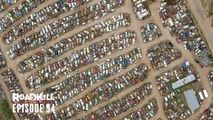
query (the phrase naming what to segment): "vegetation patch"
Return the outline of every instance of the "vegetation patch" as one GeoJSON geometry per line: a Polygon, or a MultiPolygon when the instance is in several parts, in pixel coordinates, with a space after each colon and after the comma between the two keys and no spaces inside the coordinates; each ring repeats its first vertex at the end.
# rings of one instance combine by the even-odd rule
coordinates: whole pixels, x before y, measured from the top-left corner
{"type": "Polygon", "coordinates": [[[0,100],[0,113],[4,116],[3,119],[10,120],[14,120],[14,117],[11,109],[7,101],[8,100],[2,99],[4,100],[0,100]]]}

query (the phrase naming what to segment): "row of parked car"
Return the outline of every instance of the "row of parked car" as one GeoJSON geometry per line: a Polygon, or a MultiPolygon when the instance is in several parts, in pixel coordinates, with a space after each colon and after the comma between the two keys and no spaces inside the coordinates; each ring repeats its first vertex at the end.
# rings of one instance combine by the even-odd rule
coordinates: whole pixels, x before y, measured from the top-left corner
{"type": "Polygon", "coordinates": [[[147,42],[155,40],[159,38],[162,34],[160,29],[157,24],[153,23],[147,23],[149,24],[145,24],[145,25],[141,27],[141,31],[144,44],[145,43],[147,43],[147,42]]]}
{"type": "MultiPolygon", "coordinates": [[[[12,43],[15,40],[19,37],[26,34],[26,33],[35,28],[40,24],[41,24],[51,19],[55,18],[61,14],[66,12],[67,11],[71,11],[91,1],[92,0],[75,0],[71,1],[67,0],[58,0],[58,1],[45,7],[37,12],[30,14],[29,17],[28,17],[16,25],[13,26],[9,31],[5,33],[3,37],[3,41],[8,44],[12,43]]],[[[22,8],[24,8],[19,11],[15,8],[14,7],[14,11],[9,12],[6,16],[2,18],[2,31],[6,30],[8,28],[19,19],[23,16],[30,12],[39,5],[48,0],[25,0],[19,7],[22,8]],[[20,15],[20,11],[21,13],[25,12],[23,10],[28,11],[24,14],[20,15]],[[19,15],[18,19],[15,14],[19,14],[19,15]],[[27,1],[28,1],[29,5],[26,4],[27,1]]]]}
{"type": "Polygon", "coordinates": [[[153,118],[157,113],[158,111],[158,107],[157,102],[154,98],[152,99],[151,99],[141,108],[135,111],[134,111],[126,116],[126,117],[123,118],[123,120],[135,120],[139,118],[142,120],[149,120],[153,118]]]}
{"type": "Polygon", "coordinates": [[[136,106],[142,102],[147,96],[151,95],[152,91],[152,86],[150,82],[149,82],[140,86],[131,92],[119,99],[117,99],[113,101],[101,108],[81,118],[81,120],[85,120],[103,119],[112,119],[112,118],[117,116],[131,108],[136,106]]]}
{"type": "Polygon", "coordinates": [[[163,41],[157,44],[156,44],[150,48],[148,50],[147,56],[151,63],[153,67],[153,68],[159,70],[157,69],[163,68],[167,66],[172,62],[181,57],[181,52],[168,40],[164,41],[163,41]]]}
{"type": "Polygon", "coordinates": [[[1,74],[1,76],[10,92],[13,93],[23,93],[23,91],[19,83],[19,81],[16,75],[12,69],[8,69],[4,70],[1,74]]]}
{"type": "Polygon", "coordinates": [[[188,50],[192,52],[196,60],[200,65],[201,67],[205,66],[209,66],[213,65],[213,61],[212,57],[211,52],[205,39],[202,34],[198,28],[194,19],[194,17],[188,6],[186,1],[184,0],[172,0],[175,2],[171,2],[172,4],[166,0],[161,0],[160,8],[159,10],[159,14],[161,18],[161,21],[164,27],[173,35],[175,35],[177,42],[182,43],[185,47],[188,50]]]}
{"type": "Polygon", "coordinates": [[[151,16],[151,10],[149,9],[148,0],[132,0],[132,4],[133,8],[135,14],[139,20],[143,20],[151,16]]]}
{"type": "Polygon", "coordinates": [[[7,63],[4,55],[2,51],[1,50],[0,48],[0,69],[6,67],[7,63]]]}
{"type": "MultiPolygon", "coordinates": [[[[31,12],[31,11],[39,5],[43,3],[48,0],[24,0],[21,4],[16,7],[15,7],[11,10],[5,15],[1,18],[0,19],[0,32],[4,32],[5,30],[13,25],[13,23],[17,22],[17,20],[31,12]]],[[[0,10],[1,8],[1,1],[0,3],[0,10]]],[[[16,34],[18,33],[14,31],[15,35],[16,34]]],[[[11,31],[13,32],[12,29],[11,31]]],[[[8,34],[10,34],[9,32],[8,34]]]]}
{"type": "MultiPolygon", "coordinates": [[[[4,82],[5,83],[7,88],[11,94],[12,96],[12,93],[24,94],[23,90],[19,82],[20,81],[13,70],[11,69],[6,69],[1,72],[1,77],[4,82]]],[[[33,120],[42,119],[42,118],[41,114],[32,113],[28,113],[24,112],[21,110],[20,109],[19,113],[17,113],[20,119],[27,119],[31,118],[33,120]]],[[[15,105],[22,103],[23,101],[16,102],[12,101],[12,103],[17,104],[15,105]]],[[[26,101],[25,101],[26,103],[28,102],[26,101]]]]}
{"type": "MultiPolygon", "coordinates": [[[[82,83],[80,84],[92,85],[98,81],[99,80],[105,79],[105,78],[110,76],[116,74],[130,65],[136,62],[141,59],[142,55],[141,50],[138,48],[134,48],[134,49],[130,51],[127,53],[121,55],[114,58],[108,59],[86,70],[82,72],[76,73],[74,76],[70,75],[71,70],[72,72],[71,68],[68,68],[67,63],[69,63],[65,61],[63,62],[58,62],[52,67],[50,66],[45,69],[43,69],[29,76],[28,77],[26,81],[27,87],[28,87],[32,90],[38,88],[47,84],[58,79],[58,78],[63,76],[68,75],[68,79],[75,80],[73,81],[78,80],[77,84],[82,83]],[[62,74],[57,74],[60,72],[62,74]]],[[[76,91],[78,91],[77,88],[76,91]]]]}
{"type": "MultiPolygon", "coordinates": [[[[125,74],[110,80],[95,88],[87,94],[83,96],[79,99],[74,102],[70,105],[61,109],[57,112],[56,111],[56,118],[58,118],[57,116],[61,116],[65,115],[67,117],[73,117],[77,115],[81,112],[90,110],[93,107],[107,100],[120,93],[124,90],[135,85],[140,82],[145,80],[148,76],[148,72],[149,72],[148,66],[144,64],[140,64],[140,65],[132,69],[128,72],[125,74]]],[[[82,87],[78,85],[74,85],[72,81],[64,81],[64,82],[52,87],[47,89],[44,93],[50,94],[54,94],[54,95],[56,99],[55,103],[56,105],[61,104],[72,98],[75,94],[72,94],[71,90],[80,88],[82,87]],[[73,95],[71,97],[70,94],[73,95]]],[[[87,89],[91,85],[87,85],[83,90],[87,89]]]]}
{"type": "MultiPolygon", "coordinates": [[[[37,31],[30,35],[26,37],[9,49],[8,53],[11,59],[13,59],[18,56],[22,55],[28,51],[31,50],[35,49],[42,46],[46,45],[46,43],[52,40],[57,38],[62,35],[68,32],[69,31],[71,31],[80,26],[83,26],[91,22],[107,15],[108,14],[113,12],[120,7],[124,3],[117,3],[117,0],[113,0],[109,3],[107,3],[103,5],[101,4],[103,0],[100,3],[94,4],[90,6],[83,9],[77,11],[77,12],[70,14],[55,21],[47,25],[46,25],[37,31]]],[[[9,36],[10,40],[7,41],[14,41],[16,38],[9,36]]]]}
{"type": "MultiPolygon", "coordinates": [[[[135,32],[131,31],[127,31],[119,34],[116,34],[108,38],[92,44],[88,46],[74,52],[69,55],[58,62],[65,60],[69,61],[67,65],[67,66],[71,67],[73,71],[79,68],[79,67],[87,65],[110,54],[128,47],[133,44],[135,44],[136,36],[135,32]]],[[[18,64],[18,71],[22,73],[29,71],[53,59],[62,55],[65,51],[70,51],[68,50],[64,50],[66,46],[70,48],[71,47],[67,46],[69,44],[55,44],[53,48],[52,46],[47,50],[49,51],[41,51],[33,55],[22,61],[18,64]]],[[[49,66],[51,66],[57,63],[54,63],[49,66]]]]}
{"type": "Polygon", "coordinates": [[[58,61],[48,65],[41,69],[37,71],[34,75],[39,74],[39,75],[43,74],[41,77],[41,78],[46,79],[57,79],[62,76],[65,75],[66,75],[67,72],[71,72],[76,70],[84,66],[91,64],[100,59],[111,54],[112,53],[123,49],[128,47],[133,44],[133,43],[135,40],[135,33],[133,33],[129,35],[134,35],[127,38],[114,39],[114,41],[113,41],[110,39],[109,39],[94,43],[82,49],[72,53],[66,57],[58,61]]]}
{"type": "Polygon", "coordinates": [[[7,9],[8,7],[16,3],[18,0],[0,0],[0,13],[7,9]]]}

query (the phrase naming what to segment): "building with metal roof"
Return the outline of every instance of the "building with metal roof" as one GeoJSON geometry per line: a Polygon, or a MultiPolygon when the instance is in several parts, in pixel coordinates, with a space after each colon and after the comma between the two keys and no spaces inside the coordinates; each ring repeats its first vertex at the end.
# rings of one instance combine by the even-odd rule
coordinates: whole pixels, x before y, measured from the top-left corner
{"type": "Polygon", "coordinates": [[[194,74],[191,74],[181,79],[176,81],[177,82],[172,83],[172,88],[175,89],[179,88],[187,84],[196,80],[196,78],[194,74]]]}
{"type": "Polygon", "coordinates": [[[199,108],[200,106],[200,105],[196,96],[196,92],[192,89],[185,91],[184,93],[188,106],[191,111],[192,112],[193,112],[199,108]]]}

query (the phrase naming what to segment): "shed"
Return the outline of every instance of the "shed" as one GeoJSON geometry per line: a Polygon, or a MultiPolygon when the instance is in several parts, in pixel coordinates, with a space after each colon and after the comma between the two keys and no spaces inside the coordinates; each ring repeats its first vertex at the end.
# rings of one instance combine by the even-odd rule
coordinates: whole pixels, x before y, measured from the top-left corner
{"type": "Polygon", "coordinates": [[[203,94],[204,93],[200,92],[198,93],[201,100],[205,99],[204,98],[203,94]]]}
{"type": "Polygon", "coordinates": [[[206,99],[208,96],[207,90],[203,90],[203,92],[206,99]]]}

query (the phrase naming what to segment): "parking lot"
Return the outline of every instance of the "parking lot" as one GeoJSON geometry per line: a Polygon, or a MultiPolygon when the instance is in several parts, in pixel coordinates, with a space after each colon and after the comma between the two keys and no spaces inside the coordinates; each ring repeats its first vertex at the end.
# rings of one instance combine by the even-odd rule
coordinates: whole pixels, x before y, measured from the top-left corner
{"type": "MultiPolygon", "coordinates": [[[[68,86],[70,82],[75,82],[80,89],[74,91],[72,94],[66,95],[65,92],[56,97],[63,98],[63,101],[57,101],[56,111],[60,113],[62,109],[66,110],[68,105],[70,109],[75,108],[68,118],[81,118],[85,115],[85,118],[93,117],[104,118],[107,116],[102,116],[104,109],[110,106],[114,106],[124,104],[122,100],[133,92],[137,92],[138,88],[148,82],[152,85],[152,91],[142,100],[136,100],[136,103],[126,107],[116,111],[125,111],[107,117],[114,117],[115,120],[127,117],[133,116],[133,111],[137,111],[141,109],[149,103],[153,102],[153,97],[157,102],[157,110],[150,108],[155,115],[149,118],[155,120],[159,118],[166,119],[163,108],[163,99],[159,92],[155,77],[164,71],[168,70],[182,63],[183,61],[188,60],[192,63],[200,76],[201,83],[209,94],[208,98],[204,100],[205,104],[202,104],[200,109],[187,119],[193,119],[198,117],[212,102],[212,90],[209,84],[208,75],[209,71],[213,69],[212,67],[201,68],[194,60],[194,56],[188,51],[186,51],[183,45],[177,43],[176,38],[171,35],[168,30],[164,28],[161,22],[158,10],[160,4],[158,0],[149,6],[151,13],[149,17],[143,20],[139,20],[134,13],[131,0],[125,0],[126,3],[116,8],[116,10],[98,18],[88,22],[88,24],[76,26],[74,30],[69,30],[61,36],[54,37],[54,40],[47,40],[48,42],[32,49],[28,47],[31,51],[25,50],[21,55],[12,56],[12,60],[7,54],[7,50],[22,40],[22,37],[18,37],[9,43],[5,45],[4,40],[0,40],[0,46],[5,58],[7,62],[7,67],[0,70],[1,73],[6,71],[7,68],[11,68],[15,75],[24,93],[28,93],[32,92],[39,93],[43,91],[48,92],[62,84],[64,84],[61,89],[67,88],[70,92],[73,88],[68,86]],[[56,54],[51,48],[60,44],[62,40],[66,41],[64,44],[70,43],[68,39],[76,38],[78,34],[86,35],[82,32],[91,28],[91,31],[94,30],[92,27],[100,24],[100,22],[117,18],[115,17],[111,18],[121,13],[128,14],[131,23],[129,24],[127,19],[124,18],[126,23],[110,30],[100,30],[103,34],[89,38],[81,43],[79,43],[74,46],[64,46],[65,51],[56,54]],[[94,98],[97,102],[89,106],[85,101],[85,106],[77,107],[74,105],[89,96],[93,98],[93,95],[89,94],[91,92],[96,92],[100,89],[107,89],[107,83],[112,85],[114,80],[118,80],[118,82],[123,83],[124,79],[117,79],[126,75],[130,72],[139,66],[145,64],[148,71],[143,67],[137,69],[145,70],[148,73],[139,74],[140,79],[136,79],[131,83],[125,85],[108,96],[102,96],[102,98],[94,98]],[[147,56],[148,50],[157,44],[164,42],[165,40],[169,40],[181,53],[181,55],[169,62],[172,62],[159,70],[153,68],[153,64],[147,56]],[[141,27],[150,23],[156,23],[160,30],[161,35],[154,40],[145,43],[142,38],[141,27]],[[62,62],[59,64],[67,64],[71,67],[69,68],[61,70],[60,68],[55,67],[57,62],[62,62]],[[45,60],[35,62],[35,66],[31,62],[45,56],[45,60]],[[51,68],[58,73],[49,73],[49,75],[44,74],[51,68]],[[86,74],[88,74],[95,79],[91,83],[88,76],[84,79],[86,74]],[[85,82],[83,84],[73,79],[73,77],[85,82]],[[72,76],[66,77],[68,72],[72,72],[72,76]],[[64,61],[70,58],[77,58],[70,60],[72,62],[64,61]],[[91,58],[90,54],[93,54],[97,57],[91,58]],[[34,83],[34,79],[37,79],[41,81],[34,83]],[[104,97],[108,98],[110,100],[104,100],[104,97]],[[92,50],[95,49],[101,49],[98,51],[92,50]],[[33,59],[30,63],[28,59],[33,59]],[[107,63],[112,66],[107,67],[107,63]],[[115,63],[117,62],[121,63],[118,65],[115,63]],[[24,60],[28,61],[23,64],[24,60]],[[127,34],[127,32],[131,32],[131,34],[127,34]],[[84,55],[84,57],[80,57],[80,55],[84,55]],[[114,69],[110,69],[113,65],[114,69]],[[84,52],[88,50],[90,52],[84,52]]],[[[29,30],[26,34],[30,35],[36,33],[34,32],[43,28],[39,26],[44,26],[49,24],[68,13],[61,13],[60,17],[48,20],[37,27],[33,30],[29,30]]],[[[92,0],[91,2],[69,12],[70,13],[74,13],[96,3],[99,3],[99,0],[92,0]]],[[[38,11],[46,5],[54,2],[53,0],[49,0],[41,5],[34,9],[30,13],[38,11]]],[[[11,99],[10,94],[11,91],[7,90],[7,86],[1,79],[0,83],[3,87],[9,100],[11,99]]],[[[26,15],[13,25],[17,25],[30,15],[26,15]]],[[[7,33],[8,29],[0,34],[1,38],[3,38],[3,34],[7,33]]],[[[113,20],[112,22],[106,24],[113,24],[113,20]]],[[[5,13],[4,11],[0,16],[5,13]]],[[[45,112],[43,115],[47,115],[45,112]]]]}

